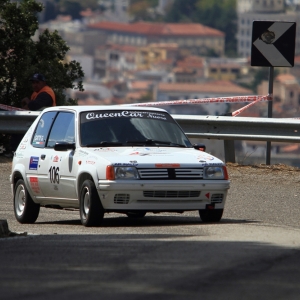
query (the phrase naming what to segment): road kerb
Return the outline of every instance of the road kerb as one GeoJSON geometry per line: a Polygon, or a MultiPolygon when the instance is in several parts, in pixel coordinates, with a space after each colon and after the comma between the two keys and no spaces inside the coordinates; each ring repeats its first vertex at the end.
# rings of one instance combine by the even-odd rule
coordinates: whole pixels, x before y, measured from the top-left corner
{"type": "Polygon", "coordinates": [[[20,233],[11,232],[9,229],[7,220],[0,220],[0,238],[10,237],[19,236],[26,236],[28,232],[20,233]]]}
{"type": "Polygon", "coordinates": [[[7,220],[0,220],[0,237],[8,237],[10,232],[8,226],[7,220]]]}

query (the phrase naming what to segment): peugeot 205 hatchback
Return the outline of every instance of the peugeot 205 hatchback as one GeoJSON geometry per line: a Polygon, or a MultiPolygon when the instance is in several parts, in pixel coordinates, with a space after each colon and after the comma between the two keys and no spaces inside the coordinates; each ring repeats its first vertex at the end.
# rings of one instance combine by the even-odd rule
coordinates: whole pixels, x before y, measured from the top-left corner
{"type": "Polygon", "coordinates": [[[183,131],[168,112],[162,109],[125,106],[64,106],[44,109],[25,134],[14,155],[10,178],[13,197],[15,218],[21,223],[34,223],[38,217],[41,206],[52,208],[79,208],[81,222],[85,226],[96,226],[100,224],[106,212],[123,213],[130,217],[143,217],[148,212],[180,212],[198,210],[203,222],[216,222],[221,220],[230,183],[225,164],[217,158],[193,146],[183,131]]]}

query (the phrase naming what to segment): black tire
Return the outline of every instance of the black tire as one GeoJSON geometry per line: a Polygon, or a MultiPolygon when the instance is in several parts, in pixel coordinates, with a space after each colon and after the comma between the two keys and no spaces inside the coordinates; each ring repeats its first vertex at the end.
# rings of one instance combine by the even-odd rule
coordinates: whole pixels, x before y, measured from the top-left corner
{"type": "Polygon", "coordinates": [[[25,185],[25,182],[21,179],[19,179],[16,184],[14,190],[14,213],[16,218],[18,222],[23,224],[24,223],[31,224],[35,222],[38,217],[40,209],[40,205],[33,202],[33,201],[25,185]]]}
{"type": "Polygon", "coordinates": [[[221,220],[223,213],[223,209],[202,209],[204,210],[199,210],[199,214],[202,221],[206,223],[218,222],[221,220]]]}
{"type": "Polygon", "coordinates": [[[142,211],[135,211],[137,212],[132,211],[131,212],[127,212],[126,215],[130,218],[143,218],[146,214],[146,212],[142,211]]]}
{"type": "Polygon", "coordinates": [[[99,226],[103,220],[104,214],[104,210],[100,201],[97,190],[93,181],[89,180],[85,180],[82,185],[80,192],[80,197],[79,201],[80,203],[80,216],[82,225],[87,226],[85,227],[99,226]]]}

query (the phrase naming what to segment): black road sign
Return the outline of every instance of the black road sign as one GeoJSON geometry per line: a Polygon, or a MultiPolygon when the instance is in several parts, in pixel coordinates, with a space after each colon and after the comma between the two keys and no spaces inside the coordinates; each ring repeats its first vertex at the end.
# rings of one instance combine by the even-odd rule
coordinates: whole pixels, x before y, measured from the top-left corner
{"type": "Polygon", "coordinates": [[[294,67],[295,48],[296,22],[288,22],[266,21],[253,21],[252,37],[251,58],[251,66],[285,67],[294,67]]]}

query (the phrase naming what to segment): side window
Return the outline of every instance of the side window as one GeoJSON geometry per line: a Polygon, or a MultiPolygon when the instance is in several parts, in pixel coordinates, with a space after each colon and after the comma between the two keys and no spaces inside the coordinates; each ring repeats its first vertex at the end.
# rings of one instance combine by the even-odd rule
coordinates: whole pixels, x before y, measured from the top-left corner
{"type": "Polygon", "coordinates": [[[73,143],[75,142],[75,118],[73,113],[65,112],[60,112],[56,118],[52,127],[51,130],[47,144],[47,147],[53,148],[56,142],[60,142],[73,143]]]}
{"type": "Polygon", "coordinates": [[[58,112],[47,112],[43,114],[36,128],[35,132],[33,136],[32,143],[31,143],[33,147],[40,148],[44,148],[47,138],[48,134],[54,119],[57,113],[58,112]]]}

